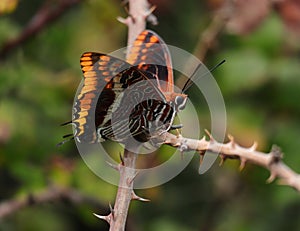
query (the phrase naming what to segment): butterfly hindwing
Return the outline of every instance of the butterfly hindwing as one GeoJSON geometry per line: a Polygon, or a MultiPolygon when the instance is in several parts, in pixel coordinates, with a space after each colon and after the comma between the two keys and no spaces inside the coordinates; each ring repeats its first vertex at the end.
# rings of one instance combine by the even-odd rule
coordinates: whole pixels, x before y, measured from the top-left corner
{"type": "Polygon", "coordinates": [[[155,81],[148,79],[147,75],[140,70],[139,71],[136,67],[132,67],[127,70],[121,74],[120,84],[121,83],[127,86],[123,88],[123,92],[116,98],[114,102],[113,107],[109,112],[109,119],[101,126],[99,126],[99,134],[106,139],[109,139],[121,142],[125,141],[129,136],[133,136],[131,127],[133,123],[133,119],[141,120],[132,117],[133,114],[137,114],[136,110],[141,110],[136,106],[141,104],[150,99],[156,99],[161,102],[165,102],[165,98],[159,89],[155,84],[155,81]]]}

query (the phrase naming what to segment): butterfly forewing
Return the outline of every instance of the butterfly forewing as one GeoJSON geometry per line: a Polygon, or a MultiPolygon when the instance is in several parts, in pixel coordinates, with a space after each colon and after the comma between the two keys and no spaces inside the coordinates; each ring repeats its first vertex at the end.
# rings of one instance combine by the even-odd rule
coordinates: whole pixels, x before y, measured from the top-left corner
{"type": "Polygon", "coordinates": [[[173,72],[172,67],[171,58],[168,47],[160,37],[154,32],[149,30],[145,30],[137,37],[132,46],[129,53],[127,61],[132,65],[138,67],[138,68],[147,72],[154,76],[158,81],[158,85],[161,91],[166,92],[173,92],[174,90],[173,83],[174,85],[173,76],[173,72]]]}
{"type": "Polygon", "coordinates": [[[104,54],[90,52],[86,52],[81,57],[80,62],[84,77],[82,85],[75,101],[72,124],[74,124],[74,135],[79,141],[94,142],[98,139],[96,133],[95,126],[100,126],[106,120],[107,112],[114,102],[115,97],[122,91],[121,86],[114,82],[114,77],[123,71],[127,69],[130,65],[124,61],[118,59],[104,54]]]}

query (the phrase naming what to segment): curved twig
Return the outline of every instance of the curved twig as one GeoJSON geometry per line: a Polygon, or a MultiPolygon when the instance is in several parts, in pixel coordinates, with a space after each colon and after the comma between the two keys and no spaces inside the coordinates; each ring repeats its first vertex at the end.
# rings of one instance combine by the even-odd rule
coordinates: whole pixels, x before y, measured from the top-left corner
{"type": "Polygon", "coordinates": [[[209,139],[207,141],[205,136],[200,140],[191,139],[182,137],[181,135],[177,136],[169,133],[166,134],[164,143],[171,146],[176,147],[183,151],[192,150],[199,152],[199,154],[203,156],[206,151],[210,151],[217,154],[220,154],[221,164],[227,159],[240,159],[240,170],[242,170],[247,162],[260,166],[270,171],[270,176],[267,180],[267,183],[271,183],[273,181],[277,178],[279,179],[279,183],[283,185],[287,185],[295,189],[300,193],[300,175],[287,166],[282,160],[283,155],[281,151],[277,146],[273,146],[272,150],[268,153],[264,153],[256,150],[257,144],[255,143],[249,148],[242,147],[235,142],[233,137],[229,136],[230,141],[224,144],[217,142],[207,131],[209,139]]]}
{"type": "Polygon", "coordinates": [[[56,5],[53,5],[53,2],[47,0],[36,13],[32,18],[28,24],[18,37],[12,39],[3,44],[0,50],[0,60],[5,58],[9,52],[22,44],[30,38],[37,34],[45,28],[50,23],[54,21],[60,17],[67,10],[74,5],[80,2],[82,0],[59,0],[56,5]]]}
{"type": "Polygon", "coordinates": [[[104,209],[105,207],[99,200],[95,198],[81,193],[75,189],[68,188],[54,187],[53,186],[47,188],[41,192],[37,193],[30,194],[25,197],[12,199],[6,201],[0,202],[0,218],[8,216],[24,208],[29,206],[62,200],[66,200],[71,202],[75,204],[81,204],[83,203],[88,204],[93,207],[99,209],[104,209]]]}

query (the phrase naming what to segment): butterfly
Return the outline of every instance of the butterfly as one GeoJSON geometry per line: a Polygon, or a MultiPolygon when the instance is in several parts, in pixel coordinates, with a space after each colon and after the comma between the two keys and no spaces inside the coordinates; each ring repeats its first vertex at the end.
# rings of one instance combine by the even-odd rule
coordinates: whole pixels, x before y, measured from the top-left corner
{"type": "Polygon", "coordinates": [[[174,80],[170,53],[164,41],[154,32],[150,30],[145,30],[139,34],[131,47],[126,61],[120,59],[106,54],[91,52],[87,52],[82,55],[80,59],[81,68],[83,73],[83,80],[75,99],[72,121],[64,124],[73,123],[74,133],[73,137],[79,142],[95,143],[108,139],[122,143],[126,143],[130,137],[139,142],[143,143],[149,141],[158,131],[163,132],[170,130],[172,127],[173,121],[177,113],[184,109],[187,99],[187,95],[174,92],[174,80]]]}

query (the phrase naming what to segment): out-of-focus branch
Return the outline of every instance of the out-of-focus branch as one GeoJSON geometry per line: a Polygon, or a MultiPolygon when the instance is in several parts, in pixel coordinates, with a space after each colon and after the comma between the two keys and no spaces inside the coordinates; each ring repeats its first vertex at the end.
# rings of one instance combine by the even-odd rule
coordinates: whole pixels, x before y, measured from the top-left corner
{"type": "Polygon", "coordinates": [[[83,0],[59,0],[55,1],[47,0],[36,13],[32,18],[28,24],[21,33],[17,37],[10,40],[3,44],[0,50],[0,60],[5,58],[5,57],[9,52],[22,44],[30,38],[37,34],[45,28],[49,24],[57,19],[64,14],[64,12],[71,8],[73,6],[82,1],[83,0]]]}
{"type": "Polygon", "coordinates": [[[105,207],[99,200],[95,198],[81,193],[75,189],[68,188],[52,187],[47,187],[44,191],[26,196],[27,197],[13,199],[1,202],[0,205],[0,218],[8,216],[26,207],[34,205],[39,204],[50,202],[55,202],[61,200],[66,200],[74,204],[89,204],[91,207],[99,209],[104,209],[105,207]]]}
{"type": "MultiPolygon", "coordinates": [[[[230,18],[234,9],[234,2],[231,0],[226,0],[223,4],[213,15],[213,17],[211,23],[207,26],[205,30],[199,32],[198,39],[194,49],[193,54],[196,57],[202,62],[204,62],[208,52],[215,47],[218,41],[219,36],[225,28],[226,24],[230,18]]],[[[176,83],[179,87],[184,85],[186,81],[186,77],[182,75],[177,79],[176,83]]]]}
{"type": "Polygon", "coordinates": [[[198,59],[202,61],[204,60],[206,56],[208,51],[215,46],[216,43],[219,35],[223,30],[226,25],[232,14],[233,9],[234,5],[231,1],[232,0],[227,0],[220,9],[216,11],[211,22],[205,30],[200,32],[198,41],[196,45],[193,53],[198,59]]]}
{"type": "Polygon", "coordinates": [[[220,155],[221,159],[221,164],[227,159],[240,159],[240,170],[242,170],[246,163],[251,163],[262,167],[270,171],[270,176],[267,180],[268,184],[278,178],[280,184],[289,186],[295,189],[300,193],[300,175],[287,166],[282,160],[283,154],[277,146],[273,146],[272,150],[268,153],[264,153],[256,150],[257,146],[255,142],[252,147],[248,148],[242,147],[235,142],[233,137],[229,136],[230,141],[224,144],[218,142],[207,132],[209,138],[208,140],[204,137],[200,140],[185,138],[180,135],[176,136],[167,132],[164,143],[174,147],[178,148],[182,151],[194,150],[200,153],[202,158],[206,150],[220,155]]]}

